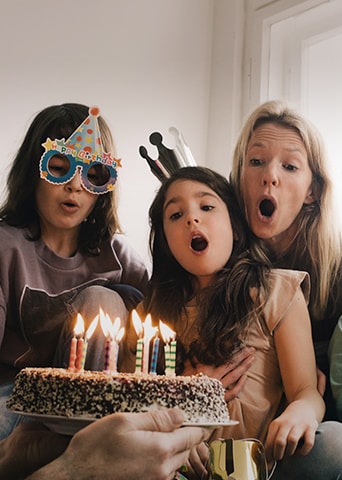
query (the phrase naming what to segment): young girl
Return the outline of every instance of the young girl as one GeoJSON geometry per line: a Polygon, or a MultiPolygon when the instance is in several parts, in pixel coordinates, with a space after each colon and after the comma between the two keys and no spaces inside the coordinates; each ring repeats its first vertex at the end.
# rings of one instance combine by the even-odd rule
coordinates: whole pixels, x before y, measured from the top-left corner
{"type": "MultiPolygon", "coordinates": [[[[256,240],[248,230],[228,182],[221,176],[208,169],[199,167],[188,167],[176,171],[160,188],[150,208],[151,235],[150,240],[153,262],[150,290],[144,302],[145,312],[150,312],[156,322],[160,319],[176,331],[180,355],[177,367],[178,374],[204,373],[221,379],[223,386],[227,387],[225,376],[231,356],[245,346],[253,347],[255,360],[247,373],[247,380],[239,396],[229,403],[230,418],[240,421],[238,425],[217,430],[212,437],[257,438],[264,442],[269,463],[279,461],[273,478],[301,479],[306,478],[337,478],[342,471],[342,462],[338,452],[342,445],[342,425],[332,423],[317,430],[324,414],[324,402],[316,387],[315,359],[311,337],[310,320],[306,304],[309,292],[308,276],[305,272],[270,269],[256,240]],[[284,392],[287,400],[286,408],[281,409],[284,392]]],[[[193,466],[200,476],[203,471],[194,455],[193,466]]]]}
{"type": "MultiPolygon", "coordinates": [[[[113,142],[109,128],[96,109],[90,112],[88,107],[78,104],[68,103],[47,107],[35,117],[12,164],[7,183],[7,197],[0,209],[0,242],[2,246],[0,259],[0,437],[8,436],[13,426],[13,417],[5,408],[5,401],[11,391],[15,374],[24,366],[68,366],[69,338],[75,325],[77,312],[83,316],[86,328],[98,313],[100,307],[114,318],[118,315],[124,323],[131,308],[141,299],[146,287],[148,276],[147,270],[140,258],[129,246],[120,231],[116,207],[115,183],[119,161],[113,157],[113,142]],[[94,143],[96,150],[95,162],[84,161],[94,143]],[[104,155],[112,162],[105,165],[100,162],[104,155]]],[[[89,341],[86,369],[102,369],[104,356],[101,348],[93,348],[97,341],[104,345],[104,337],[94,334],[89,341]]]]}

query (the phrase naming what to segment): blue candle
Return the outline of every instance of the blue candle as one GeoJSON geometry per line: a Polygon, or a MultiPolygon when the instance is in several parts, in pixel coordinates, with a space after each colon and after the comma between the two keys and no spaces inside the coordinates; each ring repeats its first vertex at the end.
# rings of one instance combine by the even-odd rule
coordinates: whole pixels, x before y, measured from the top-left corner
{"type": "Polygon", "coordinates": [[[158,336],[158,334],[154,340],[152,353],[151,366],[150,373],[152,374],[156,374],[157,372],[157,365],[158,357],[159,345],[160,341],[158,336]]]}

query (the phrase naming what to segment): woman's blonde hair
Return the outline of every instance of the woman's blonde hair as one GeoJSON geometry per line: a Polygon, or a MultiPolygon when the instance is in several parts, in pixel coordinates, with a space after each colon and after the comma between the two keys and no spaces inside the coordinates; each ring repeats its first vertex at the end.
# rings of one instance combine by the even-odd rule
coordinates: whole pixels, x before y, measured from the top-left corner
{"type": "Polygon", "coordinates": [[[341,237],[333,200],[333,187],[328,171],[328,165],[324,146],[321,136],[315,127],[306,119],[285,102],[276,100],[263,103],[252,112],[243,126],[235,147],[233,162],[230,179],[241,206],[244,212],[244,203],[241,192],[241,171],[245,160],[248,144],[253,133],[260,125],[271,122],[296,131],[302,139],[307,153],[308,161],[312,174],[312,193],[315,200],[311,205],[304,205],[299,215],[298,230],[287,251],[282,258],[277,257],[277,252],[273,252],[274,256],[272,260],[275,265],[284,268],[303,269],[310,273],[312,287],[311,291],[310,310],[316,320],[322,316],[328,302],[330,287],[336,279],[341,261],[341,237]]]}

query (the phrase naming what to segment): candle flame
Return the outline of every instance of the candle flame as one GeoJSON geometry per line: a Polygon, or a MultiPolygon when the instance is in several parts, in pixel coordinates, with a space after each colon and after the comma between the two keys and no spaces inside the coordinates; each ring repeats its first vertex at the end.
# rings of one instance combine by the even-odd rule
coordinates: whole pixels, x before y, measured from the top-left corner
{"type": "Polygon", "coordinates": [[[152,327],[151,315],[149,313],[146,318],[144,324],[144,341],[147,342],[153,338],[153,337],[156,333],[158,329],[157,327],[152,327]]]}
{"type": "Polygon", "coordinates": [[[99,312],[99,314],[100,322],[103,333],[105,337],[111,336],[112,331],[111,333],[112,325],[110,319],[108,315],[104,313],[104,312],[100,307],[99,312]]]}
{"type": "Polygon", "coordinates": [[[125,329],[126,328],[122,327],[121,328],[118,332],[116,336],[116,340],[118,344],[122,339],[125,333],[125,329]]]}
{"type": "Polygon", "coordinates": [[[78,336],[83,334],[84,332],[84,321],[82,316],[79,312],[77,315],[77,319],[76,324],[74,330],[74,334],[78,336]]]}
{"type": "Polygon", "coordinates": [[[121,321],[119,317],[116,317],[116,318],[113,325],[113,338],[117,338],[118,333],[120,329],[121,323],[121,321]]]}
{"type": "Polygon", "coordinates": [[[138,337],[141,337],[143,330],[143,328],[141,320],[138,314],[135,309],[132,312],[132,321],[136,332],[138,337]]]}
{"type": "Polygon", "coordinates": [[[169,343],[170,341],[174,340],[176,335],[174,331],[169,327],[161,321],[159,321],[161,335],[165,343],[169,343]]]}
{"type": "Polygon", "coordinates": [[[88,328],[86,332],[86,338],[88,341],[93,334],[97,326],[99,318],[99,315],[96,315],[88,328]]]}

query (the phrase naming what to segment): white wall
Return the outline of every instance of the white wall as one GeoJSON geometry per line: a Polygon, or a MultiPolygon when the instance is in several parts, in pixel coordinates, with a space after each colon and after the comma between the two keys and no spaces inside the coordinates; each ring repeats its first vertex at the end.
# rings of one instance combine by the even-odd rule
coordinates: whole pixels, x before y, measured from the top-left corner
{"type": "MultiPolygon", "coordinates": [[[[123,166],[120,172],[120,217],[130,242],[148,262],[147,245],[148,232],[147,211],[158,184],[138,152],[140,144],[147,146],[150,133],[157,130],[163,134],[165,143],[172,148],[173,137],[168,135],[168,127],[175,126],[182,132],[198,164],[212,166],[226,173],[234,130],[239,113],[239,87],[240,63],[242,2],[238,0],[96,0],[2,0],[0,8],[0,97],[1,105],[0,128],[2,174],[0,186],[5,186],[5,174],[29,124],[37,112],[49,105],[71,101],[99,106],[102,114],[111,125],[123,166]]],[[[155,159],[156,154],[151,145],[150,152],[155,159]]]]}

